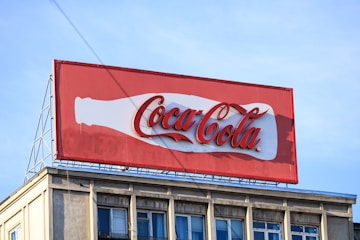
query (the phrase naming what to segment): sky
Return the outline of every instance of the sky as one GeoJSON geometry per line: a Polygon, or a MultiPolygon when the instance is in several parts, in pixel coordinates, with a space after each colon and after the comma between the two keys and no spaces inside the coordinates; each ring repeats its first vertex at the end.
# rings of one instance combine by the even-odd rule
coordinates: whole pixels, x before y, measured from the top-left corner
{"type": "Polygon", "coordinates": [[[23,184],[49,75],[52,71],[52,60],[57,59],[109,65],[244,82],[292,88],[294,93],[295,123],[299,184],[287,186],[292,188],[351,194],[357,195],[358,204],[353,207],[354,221],[360,223],[360,162],[359,158],[360,142],[359,106],[360,100],[360,2],[355,0],[253,1],[101,1],[67,0],[47,1],[3,0],[0,4],[0,159],[0,202],[23,184]]]}

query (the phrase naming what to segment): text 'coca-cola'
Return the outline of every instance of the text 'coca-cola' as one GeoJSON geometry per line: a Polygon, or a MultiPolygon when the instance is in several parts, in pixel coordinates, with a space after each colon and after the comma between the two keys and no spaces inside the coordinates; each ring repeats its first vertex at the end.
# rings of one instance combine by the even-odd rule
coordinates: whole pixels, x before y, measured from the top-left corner
{"type": "Polygon", "coordinates": [[[196,141],[201,144],[207,144],[214,141],[218,147],[228,143],[232,148],[253,149],[260,152],[259,144],[261,141],[261,133],[262,129],[253,125],[254,121],[263,117],[268,111],[260,112],[259,108],[255,107],[250,110],[247,110],[238,104],[221,102],[215,105],[206,112],[201,109],[194,109],[188,108],[182,111],[177,107],[170,108],[164,105],[165,99],[163,95],[156,95],[145,101],[140,107],[136,113],[133,123],[134,129],[139,136],[147,138],[162,137],[168,137],[176,141],[185,141],[193,144],[194,142],[185,134],[194,128],[196,141]],[[168,131],[165,132],[149,134],[142,130],[141,119],[145,119],[147,128],[161,128],[168,131]],[[236,125],[232,124],[222,124],[227,118],[231,110],[237,112],[236,116],[238,120],[236,125]],[[155,104],[155,108],[151,107],[155,104]]]}

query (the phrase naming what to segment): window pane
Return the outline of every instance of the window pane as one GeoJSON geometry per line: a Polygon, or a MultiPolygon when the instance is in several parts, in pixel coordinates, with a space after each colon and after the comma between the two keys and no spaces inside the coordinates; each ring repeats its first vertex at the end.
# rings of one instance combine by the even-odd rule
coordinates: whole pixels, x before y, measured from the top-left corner
{"type": "Polygon", "coordinates": [[[175,223],[177,238],[179,240],[187,240],[188,238],[188,226],[187,217],[183,216],[176,216],[176,223],[175,223]]]}
{"type": "Polygon", "coordinates": [[[317,237],[314,237],[306,236],[306,240],[317,240],[317,237]]]}
{"type": "Polygon", "coordinates": [[[160,237],[165,238],[165,214],[163,213],[152,213],[152,217],[153,231],[153,237],[160,237]]]}
{"type": "Polygon", "coordinates": [[[17,240],[16,231],[12,231],[11,234],[11,240],[17,240]]]}
{"type": "Polygon", "coordinates": [[[150,236],[149,231],[149,220],[145,219],[137,219],[137,226],[138,236],[142,236],[145,237],[150,236]]]}
{"type": "Polygon", "coordinates": [[[298,232],[303,232],[303,226],[291,225],[291,231],[298,232]]]}
{"type": "Polygon", "coordinates": [[[143,212],[137,212],[137,218],[148,218],[147,214],[149,213],[143,212]]]}
{"type": "Polygon", "coordinates": [[[267,229],[280,230],[280,224],[274,223],[267,223],[267,229]]]}
{"type": "Polygon", "coordinates": [[[203,217],[191,216],[191,225],[192,231],[199,232],[203,232],[203,217]]]}
{"type": "Polygon", "coordinates": [[[216,229],[218,230],[227,231],[227,221],[225,220],[216,220],[216,229]]]}
{"type": "Polygon", "coordinates": [[[217,240],[228,240],[227,222],[226,220],[216,220],[216,236],[217,240]]]}
{"type": "Polygon", "coordinates": [[[228,233],[227,231],[217,230],[216,233],[216,239],[219,240],[228,240],[228,233]]]}
{"type": "Polygon", "coordinates": [[[265,222],[253,222],[253,228],[260,228],[265,229],[265,222]]]}
{"type": "Polygon", "coordinates": [[[239,220],[231,220],[231,239],[234,240],[243,240],[243,221],[239,220]]]}
{"type": "Polygon", "coordinates": [[[269,235],[267,236],[269,236],[268,240],[279,240],[280,238],[279,239],[279,234],[277,233],[269,233],[269,235]]]}
{"type": "Polygon", "coordinates": [[[103,234],[108,235],[109,235],[110,231],[110,209],[100,208],[98,208],[98,227],[99,235],[102,236],[103,234]]]}
{"type": "Polygon", "coordinates": [[[204,226],[203,217],[191,216],[191,224],[192,236],[192,240],[203,240],[204,238],[204,226]]]}
{"type": "Polygon", "coordinates": [[[112,230],[113,236],[122,236],[127,235],[127,211],[123,209],[113,209],[113,217],[112,230]]]}
{"type": "Polygon", "coordinates": [[[298,235],[292,235],[292,240],[302,240],[302,236],[298,235]]]}
{"type": "Polygon", "coordinates": [[[265,236],[263,232],[256,232],[255,230],[254,235],[254,240],[265,240],[265,236]]]}
{"type": "Polygon", "coordinates": [[[305,232],[310,233],[317,233],[317,227],[305,227],[305,232]]]}

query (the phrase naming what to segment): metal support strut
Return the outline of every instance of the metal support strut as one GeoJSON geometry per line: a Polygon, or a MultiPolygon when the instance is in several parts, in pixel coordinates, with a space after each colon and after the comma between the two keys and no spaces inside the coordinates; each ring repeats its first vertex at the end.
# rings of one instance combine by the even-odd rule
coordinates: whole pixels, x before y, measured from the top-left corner
{"type": "Polygon", "coordinates": [[[53,114],[53,93],[52,89],[53,79],[51,74],[48,79],[47,85],[37,126],[33,142],[28,164],[26,172],[24,181],[26,182],[44,168],[50,163],[52,164],[54,160],[53,143],[54,143],[53,134],[54,133],[53,128],[54,115],[53,114]]]}

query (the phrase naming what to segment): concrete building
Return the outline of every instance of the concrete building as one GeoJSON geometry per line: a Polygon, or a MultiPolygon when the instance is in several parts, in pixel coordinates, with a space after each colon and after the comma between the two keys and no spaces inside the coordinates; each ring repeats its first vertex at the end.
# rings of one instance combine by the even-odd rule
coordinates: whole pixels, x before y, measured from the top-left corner
{"type": "Polygon", "coordinates": [[[354,240],[360,240],[360,223],[354,223],[354,240]]]}
{"type": "Polygon", "coordinates": [[[69,239],[148,239],[156,240],[169,239],[240,239],[253,240],[261,239],[270,240],[275,239],[292,240],[354,240],[354,225],[352,221],[352,207],[357,197],[353,195],[298,190],[286,188],[255,186],[166,177],[135,174],[124,172],[109,172],[79,169],[45,168],[23,186],[0,204],[0,240],[8,240],[19,239],[23,240],[44,239],[48,240],[69,239]]]}

